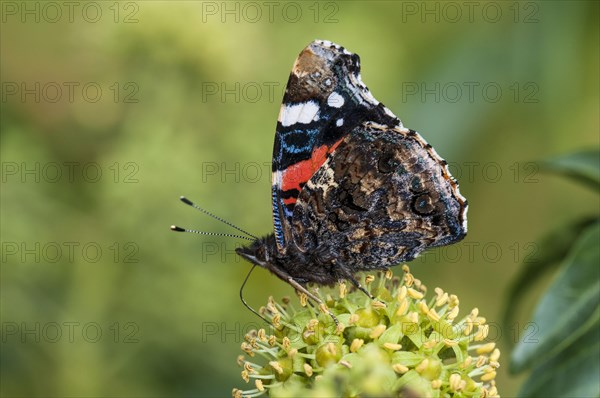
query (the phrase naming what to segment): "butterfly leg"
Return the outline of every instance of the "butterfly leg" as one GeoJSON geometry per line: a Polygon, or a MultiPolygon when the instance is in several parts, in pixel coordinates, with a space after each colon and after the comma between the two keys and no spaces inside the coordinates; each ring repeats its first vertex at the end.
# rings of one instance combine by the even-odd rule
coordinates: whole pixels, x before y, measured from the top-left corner
{"type": "Polygon", "coordinates": [[[336,326],[339,325],[339,321],[336,316],[332,313],[324,302],[319,298],[309,291],[308,291],[306,287],[296,280],[283,270],[277,267],[273,267],[269,270],[281,279],[289,284],[298,292],[304,293],[308,298],[314,301],[319,304],[320,309],[327,312],[332,318],[336,326]]]}
{"type": "Polygon", "coordinates": [[[288,276],[286,280],[291,286],[295,288],[297,292],[303,293],[310,299],[318,303],[320,307],[324,309],[326,308],[328,313],[332,318],[337,327],[339,325],[339,321],[336,316],[332,313],[323,301],[319,298],[306,289],[306,288],[291,277],[288,276]]]}
{"type": "Polygon", "coordinates": [[[345,270],[345,278],[349,280],[356,288],[365,294],[372,300],[378,301],[382,303],[384,303],[383,302],[372,295],[367,289],[363,287],[357,279],[353,276],[351,272],[345,270]]]}
{"type": "Polygon", "coordinates": [[[361,285],[359,281],[354,278],[355,277],[351,275],[347,275],[346,278],[351,281],[352,284],[359,290],[364,293],[372,300],[376,300],[376,298],[367,290],[361,285]]]}
{"type": "MultiPolygon", "coordinates": [[[[308,305],[315,310],[319,310],[315,305],[311,299],[306,298],[306,301],[307,305],[308,305]]],[[[294,289],[296,294],[301,301],[302,299],[302,295],[304,293],[298,290],[294,289]]],[[[302,286],[306,288],[306,285],[300,283],[302,286]]]]}

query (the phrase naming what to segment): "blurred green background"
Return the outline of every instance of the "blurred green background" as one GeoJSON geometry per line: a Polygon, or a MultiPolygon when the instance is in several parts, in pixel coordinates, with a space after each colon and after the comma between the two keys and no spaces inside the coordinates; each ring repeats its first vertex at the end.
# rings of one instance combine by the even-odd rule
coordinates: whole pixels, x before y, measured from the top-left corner
{"type": "MultiPolygon", "coordinates": [[[[363,79],[375,96],[400,117],[406,126],[418,130],[450,164],[469,203],[469,235],[461,244],[432,251],[411,264],[413,272],[432,290],[436,285],[459,296],[464,313],[477,306],[490,323],[499,322],[506,288],[523,261],[536,260],[538,240],[544,232],[598,209],[598,197],[573,182],[540,172],[537,161],[547,157],[599,145],[599,58],[598,1],[511,2],[201,2],[197,1],[77,2],[2,2],[1,39],[1,146],[2,168],[1,213],[2,264],[1,269],[1,395],[9,397],[148,397],[225,396],[242,383],[235,361],[244,333],[261,324],[239,301],[238,290],[249,267],[232,253],[240,240],[170,233],[171,223],[213,232],[235,232],[179,203],[177,197],[184,194],[217,214],[259,235],[271,232],[270,164],[275,126],[281,97],[294,59],[304,46],[316,38],[331,40],[362,56],[363,79]]],[[[294,295],[292,289],[263,270],[256,271],[246,289],[247,299],[257,308],[270,296],[294,295]]],[[[511,377],[504,365],[496,379],[502,396],[514,396],[523,377],[511,377]]],[[[522,334],[535,294],[544,287],[534,287],[529,305],[514,309],[523,321],[511,330],[497,330],[515,340],[522,334]]],[[[507,365],[509,349],[498,334],[497,339],[507,365]]]]}

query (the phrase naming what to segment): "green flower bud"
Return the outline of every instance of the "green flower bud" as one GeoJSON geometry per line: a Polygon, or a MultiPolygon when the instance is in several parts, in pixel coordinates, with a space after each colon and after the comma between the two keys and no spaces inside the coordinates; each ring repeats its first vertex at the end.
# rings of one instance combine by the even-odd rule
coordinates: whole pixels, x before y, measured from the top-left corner
{"type": "Polygon", "coordinates": [[[335,344],[331,342],[329,342],[322,345],[316,350],[315,357],[316,361],[318,365],[324,367],[333,363],[337,363],[341,359],[342,355],[341,349],[335,344]]]}
{"type": "Polygon", "coordinates": [[[292,364],[292,358],[286,357],[278,360],[269,362],[268,366],[268,370],[275,375],[275,379],[278,381],[286,381],[291,375],[293,371],[292,364]]]}
{"type": "Polygon", "coordinates": [[[304,329],[302,334],[302,338],[305,343],[310,345],[314,345],[318,343],[324,334],[325,326],[320,322],[315,325],[307,325],[304,329]]]}
{"type": "Polygon", "coordinates": [[[360,308],[354,313],[359,316],[357,322],[356,320],[356,325],[365,328],[370,328],[374,327],[378,325],[381,319],[378,313],[372,308],[368,307],[369,308],[360,308]]]}

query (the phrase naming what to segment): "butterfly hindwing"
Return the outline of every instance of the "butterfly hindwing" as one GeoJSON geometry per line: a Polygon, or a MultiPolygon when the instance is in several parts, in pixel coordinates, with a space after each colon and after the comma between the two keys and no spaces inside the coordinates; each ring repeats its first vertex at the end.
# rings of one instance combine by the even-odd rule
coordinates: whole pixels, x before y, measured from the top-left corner
{"type": "Polygon", "coordinates": [[[445,163],[417,133],[401,127],[392,128],[374,123],[367,123],[352,130],[338,146],[336,150],[306,184],[297,200],[293,215],[293,239],[300,251],[317,253],[317,261],[322,264],[337,263],[354,270],[384,268],[412,259],[426,248],[448,244],[460,240],[466,233],[466,200],[459,194],[456,182],[449,174],[445,163]]]}
{"type": "Polygon", "coordinates": [[[392,126],[401,126],[400,121],[386,108],[373,97],[360,78],[360,60],[358,55],[350,53],[342,47],[326,41],[315,41],[303,50],[296,60],[289,78],[278,120],[274,147],[272,167],[273,171],[272,192],[274,227],[278,249],[284,253],[287,244],[291,239],[291,227],[294,207],[304,186],[350,132],[368,120],[392,126]]]}

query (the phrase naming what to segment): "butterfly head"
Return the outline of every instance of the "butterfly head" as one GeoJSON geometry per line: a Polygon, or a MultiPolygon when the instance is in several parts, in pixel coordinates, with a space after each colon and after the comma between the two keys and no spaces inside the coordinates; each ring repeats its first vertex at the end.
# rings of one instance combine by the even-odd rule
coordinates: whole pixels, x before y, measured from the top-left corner
{"type": "Polygon", "coordinates": [[[236,253],[243,258],[251,263],[264,268],[269,268],[269,266],[273,261],[277,249],[274,235],[272,234],[265,237],[259,238],[252,242],[250,245],[237,248],[236,253]]]}

